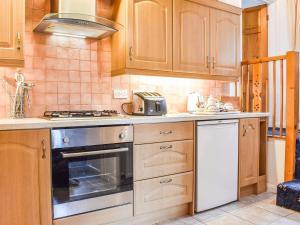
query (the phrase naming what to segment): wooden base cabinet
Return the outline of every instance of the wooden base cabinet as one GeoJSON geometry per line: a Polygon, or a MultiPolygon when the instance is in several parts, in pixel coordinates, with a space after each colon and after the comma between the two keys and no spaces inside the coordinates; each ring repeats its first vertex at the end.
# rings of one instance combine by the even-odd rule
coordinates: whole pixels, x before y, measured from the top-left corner
{"type": "Polygon", "coordinates": [[[51,198],[50,153],[50,137],[49,130],[24,130],[20,131],[0,131],[0,157],[1,161],[0,166],[0,225],[52,225],[51,198]]]}
{"type": "Polygon", "coordinates": [[[239,127],[239,196],[241,197],[246,196],[252,194],[258,194],[266,191],[266,153],[267,131],[267,122],[266,118],[261,119],[259,118],[248,118],[246,119],[241,119],[239,127]]]}
{"type": "Polygon", "coordinates": [[[23,45],[23,37],[25,29],[25,0],[2,0],[0,7],[0,66],[9,66],[22,67],[24,66],[23,45]]]}
{"type": "Polygon", "coordinates": [[[185,141],[179,141],[164,143],[160,143],[140,145],[134,145],[134,160],[135,158],[134,170],[135,180],[141,180],[155,177],[159,177],[167,175],[191,171],[193,170],[193,150],[194,144],[192,140],[185,141]]]}
{"type": "Polygon", "coordinates": [[[180,174],[158,178],[135,182],[134,187],[135,192],[134,197],[135,201],[134,208],[135,215],[151,212],[170,207],[187,203],[192,202],[193,198],[193,172],[188,173],[180,174]]]}
{"type": "Polygon", "coordinates": [[[190,212],[194,212],[194,159],[194,122],[175,122],[173,123],[139,124],[134,126],[134,216],[147,215],[150,213],[154,213],[174,207],[188,204],[190,212]]]}

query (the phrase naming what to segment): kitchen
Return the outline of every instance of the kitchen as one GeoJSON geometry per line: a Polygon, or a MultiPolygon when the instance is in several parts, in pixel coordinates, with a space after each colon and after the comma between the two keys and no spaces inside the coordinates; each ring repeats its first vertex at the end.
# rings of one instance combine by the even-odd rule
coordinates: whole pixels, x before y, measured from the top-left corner
{"type": "MultiPolygon", "coordinates": [[[[0,7],[0,16],[13,19],[0,28],[0,72],[2,87],[0,91],[0,144],[1,176],[0,197],[4,200],[0,206],[0,225],[42,225],[163,224],[190,215],[183,224],[188,224],[188,218],[195,224],[206,224],[205,215],[211,209],[241,200],[246,196],[269,196],[266,184],[266,156],[268,112],[241,112],[237,86],[240,73],[240,16],[242,12],[240,8],[218,1],[186,0],[132,1],[81,1],[12,0],[0,7]],[[92,22],[88,21],[94,13],[105,18],[92,22]]],[[[237,218],[232,219],[239,224],[248,223],[237,218]]]]}

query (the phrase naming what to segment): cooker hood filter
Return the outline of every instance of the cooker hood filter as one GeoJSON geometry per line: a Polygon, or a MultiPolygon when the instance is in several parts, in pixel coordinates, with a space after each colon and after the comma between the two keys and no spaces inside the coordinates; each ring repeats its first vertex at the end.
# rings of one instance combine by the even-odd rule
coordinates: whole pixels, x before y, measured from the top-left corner
{"type": "Polygon", "coordinates": [[[44,16],[40,23],[35,27],[34,31],[37,32],[50,33],[58,35],[71,36],[76,37],[87,38],[100,39],[109,36],[118,30],[118,24],[114,22],[104,18],[96,16],[96,12],[97,4],[96,0],[51,0],[51,13],[44,16]]]}

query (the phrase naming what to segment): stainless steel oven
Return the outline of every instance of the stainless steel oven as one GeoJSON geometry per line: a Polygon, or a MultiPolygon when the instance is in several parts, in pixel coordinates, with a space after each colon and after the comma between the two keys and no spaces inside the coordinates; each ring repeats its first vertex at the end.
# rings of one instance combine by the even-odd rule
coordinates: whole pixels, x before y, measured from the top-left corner
{"type": "Polygon", "coordinates": [[[108,127],[94,127],[61,129],[52,129],[51,133],[52,151],[52,176],[53,198],[53,217],[56,219],[107,208],[133,203],[133,130],[132,126],[110,126],[108,127]]]}

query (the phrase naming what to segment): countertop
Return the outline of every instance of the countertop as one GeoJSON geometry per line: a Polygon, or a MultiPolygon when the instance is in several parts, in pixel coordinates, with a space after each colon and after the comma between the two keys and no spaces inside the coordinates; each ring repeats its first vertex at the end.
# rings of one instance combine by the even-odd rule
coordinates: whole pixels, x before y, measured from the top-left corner
{"type": "Polygon", "coordinates": [[[176,114],[168,114],[164,116],[125,116],[109,117],[77,119],[68,119],[50,120],[42,118],[35,118],[13,119],[0,119],[0,130],[7,130],[30,129],[56,128],[67,127],[95,126],[116,125],[132,124],[155,123],[171,122],[190,121],[200,121],[211,120],[232,119],[249,118],[262,117],[268,117],[270,113],[239,113],[211,115],[200,115],[185,113],[180,113],[176,114]]]}

